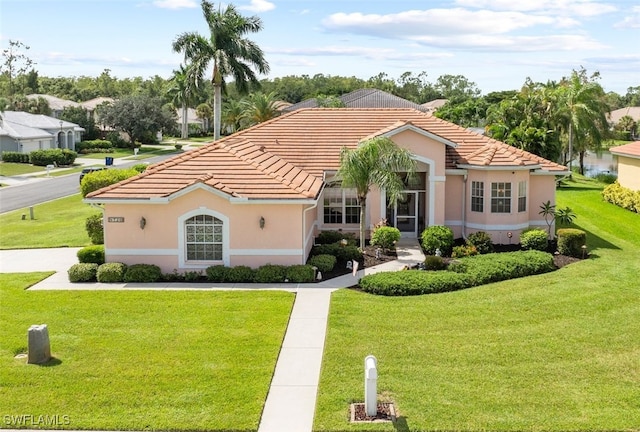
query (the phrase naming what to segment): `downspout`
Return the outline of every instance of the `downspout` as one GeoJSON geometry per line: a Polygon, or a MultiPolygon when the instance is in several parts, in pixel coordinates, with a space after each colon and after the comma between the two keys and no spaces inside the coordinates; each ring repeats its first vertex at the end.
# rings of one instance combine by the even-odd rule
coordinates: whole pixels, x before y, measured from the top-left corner
{"type": "Polygon", "coordinates": [[[467,240],[466,233],[466,207],[467,197],[466,193],[467,189],[467,181],[468,175],[466,172],[463,176],[462,207],[462,236],[465,241],[467,240]]]}

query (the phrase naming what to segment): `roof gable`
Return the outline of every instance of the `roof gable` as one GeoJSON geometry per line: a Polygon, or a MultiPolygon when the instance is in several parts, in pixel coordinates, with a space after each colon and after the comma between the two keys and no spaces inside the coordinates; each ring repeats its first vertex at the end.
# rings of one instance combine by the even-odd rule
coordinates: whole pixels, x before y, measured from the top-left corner
{"type": "Polygon", "coordinates": [[[608,150],[613,154],[623,156],[640,159],[640,141],[636,141],[625,145],[612,147],[608,150]]]}

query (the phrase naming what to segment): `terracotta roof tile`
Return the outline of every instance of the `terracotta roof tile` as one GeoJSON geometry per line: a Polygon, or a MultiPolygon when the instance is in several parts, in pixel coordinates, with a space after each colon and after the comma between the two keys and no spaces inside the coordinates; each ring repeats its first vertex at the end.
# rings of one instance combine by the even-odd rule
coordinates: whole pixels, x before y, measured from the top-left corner
{"type": "Polygon", "coordinates": [[[291,112],[152,166],[144,174],[93,193],[89,197],[98,199],[167,197],[198,182],[205,184],[233,196],[255,199],[306,199],[316,197],[321,189],[324,172],[338,170],[340,152],[343,147],[354,148],[362,141],[410,125],[457,144],[456,148],[446,146],[446,168],[456,168],[458,164],[485,166],[539,166],[546,171],[565,172],[565,167],[417,110],[408,108],[385,109],[313,108],[291,112]]]}
{"type": "Polygon", "coordinates": [[[620,146],[612,147],[608,150],[612,153],[636,158],[640,158],[640,141],[636,141],[629,144],[627,144],[620,146]]]}

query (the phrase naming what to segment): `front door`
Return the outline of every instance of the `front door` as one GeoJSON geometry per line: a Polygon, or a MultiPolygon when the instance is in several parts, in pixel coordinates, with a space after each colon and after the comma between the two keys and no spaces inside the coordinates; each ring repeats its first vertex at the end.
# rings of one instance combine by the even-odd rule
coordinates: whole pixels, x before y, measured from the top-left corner
{"type": "Polygon", "coordinates": [[[418,191],[406,191],[404,194],[404,198],[399,199],[396,204],[394,211],[394,226],[400,230],[402,237],[417,238],[418,228],[418,191]]]}

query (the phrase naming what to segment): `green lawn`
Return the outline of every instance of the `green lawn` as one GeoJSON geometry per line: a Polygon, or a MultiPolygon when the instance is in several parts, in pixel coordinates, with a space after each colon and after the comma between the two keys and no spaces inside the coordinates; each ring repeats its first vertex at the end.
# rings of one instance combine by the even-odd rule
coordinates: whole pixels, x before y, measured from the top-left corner
{"type": "Polygon", "coordinates": [[[81,202],[82,198],[79,194],[34,206],[34,220],[30,219],[29,209],[21,209],[0,215],[0,249],[38,248],[61,247],[80,247],[89,245],[90,241],[85,229],[85,222],[87,217],[100,211],[81,202]],[[26,220],[22,220],[22,215],[26,215],[26,220]]]}
{"type": "Polygon", "coordinates": [[[91,153],[79,155],[78,157],[90,159],[100,159],[104,161],[106,157],[121,158],[126,158],[130,160],[139,160],[161,155],[176,153],[179,152],[174,148],[166,149],[142,146],[139,150],[138,155],[134,157],[134,151],[131,149],[116,148],[114,152],[110,153],[91,153]]]}
{"type": "Polygon", "coordinates": [[[640,423],[640,292],[637,285],[640,268],[640,215],[623,210],[602,201],[598,183],[579,179],[558,192],[558,206],[569,206],[577,213],[576,226],[587,231],[591,259],[574,264],[552,273],[451,293],[413,297],[379,297],[344,289],[333,294],[314,429],[323,431],[352,430],[498,430],[502,431],[637,430],[640,423]],[[350,425],[347,420],[349,401],[363,401],[363,358],[369,354],[377,355],[379,368],[378,394],[394,401],[401,417],[395,427],[388,425],[350,425]]]}
{"type": "Polygon", "coordinates": [[[46,173],[45,167],[31,165],[31,164],[20,163],[2,162],[0,160],[0,176],[16,176],[25,174],[38,173],[46,173]]]}
{"type": "Polygon", "coordinates": [[[45,274],[0,274],[0,412],[4,417],[2,427],[13,427],[6,424],[6,416],[32,415],[67,416],[68,423],[57,427],[80,430],[256,430],[295,296],[286,292],[126,291],[24,291],[28,287],[43,278],[45,274]],[[14,355],[25,350],[29,325],[42,323],[48,324],[54,361],[46,366],[27,365],[24,359],[14,359],[14,355]]]}

